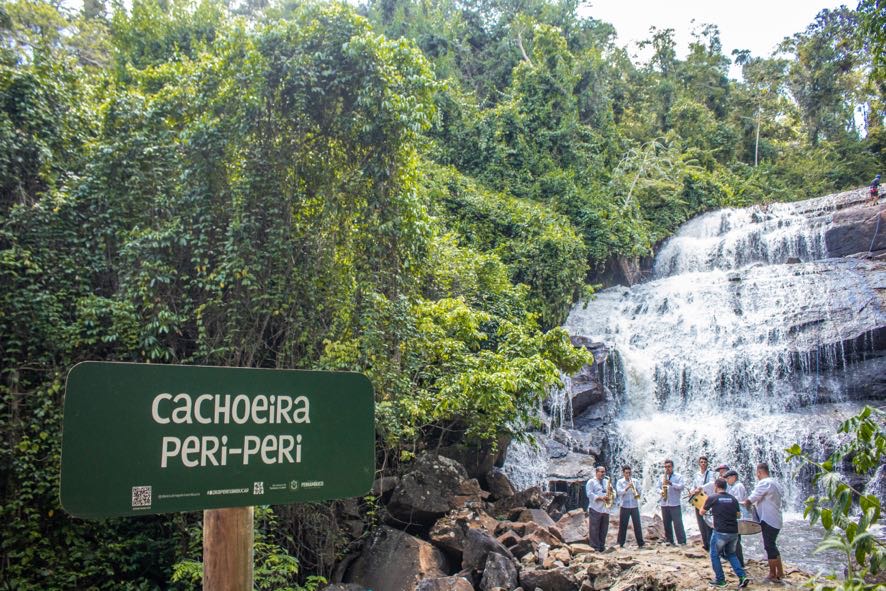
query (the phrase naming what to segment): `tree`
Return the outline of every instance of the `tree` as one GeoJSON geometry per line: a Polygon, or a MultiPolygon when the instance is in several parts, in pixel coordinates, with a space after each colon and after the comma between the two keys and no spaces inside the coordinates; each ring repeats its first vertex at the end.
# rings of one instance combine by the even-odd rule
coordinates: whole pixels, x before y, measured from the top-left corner
{"type": "Polygon", "coordinates": [[[886,413],[868,406],[857,415],[843,422],[837,431],[847,435],[847,440],[823,462],[817,462],[797,444],[786,450],[788,460],[813,466],[816,470],[812,483],[821,486],[822,494],[806,499],[804,515],[813,525],[819,522],[826,532],[816,551],[833,550],[841,553],[845,559],[846,576],[842,581],[835,575],[828,576],[824,582],[816,581],[814,587],[816,591],[862,591],[882,588],[880,584],[866,581],[867,575],[877,575],[886,565],[886,545],[876,537],[870,528],[880,520],[881,508],[878,496],[854,489],[837,470],[849,460],[856,473],[869,475],[882,466],[886,451],[886,413]],[[858,500],[859,512],[853,512],[854,499],[858,500]]]}

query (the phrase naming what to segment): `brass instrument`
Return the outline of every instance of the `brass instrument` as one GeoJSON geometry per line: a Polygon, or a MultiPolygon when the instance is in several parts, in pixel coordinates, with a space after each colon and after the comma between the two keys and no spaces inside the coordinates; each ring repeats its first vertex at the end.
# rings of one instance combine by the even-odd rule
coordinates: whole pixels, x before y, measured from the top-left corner
{"type": "Polygon", "coordinates": [[[661,494],[661,500],[667,500],[668,496],[669,482],[667,472],[663,476],[663,480],[661,494]]]}
{"type": "Polygon", "coordinates": [[[629,488],[633,491],[635,500],[640,500],[641,496],[635,487],[633,481],[629,481],[629,488]]]}
{"type": "Polygon", "coordinates": [[[607,482],[607,492],[604,499],[603,503],[606,508],[611,508],[615,497],[615,493],[611,485],[611,478],[607,482]]]}

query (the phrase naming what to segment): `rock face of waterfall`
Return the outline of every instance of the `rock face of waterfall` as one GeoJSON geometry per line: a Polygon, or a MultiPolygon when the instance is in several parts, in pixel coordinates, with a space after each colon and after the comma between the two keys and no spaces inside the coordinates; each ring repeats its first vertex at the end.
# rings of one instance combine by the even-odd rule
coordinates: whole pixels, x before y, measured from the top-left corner
{"type": "MultiPolygon", "coordinates": [[[[886,207],[864,205],[865,191],[854,191],[796,203],[709,212],[688,222],[658,252],[650,278],[636,286],[608,288],[572,310],[565,327],[577,342],[592,343],[605,360],[596,370],[604,396],[610,401],[605,425],[588,423],[581,412],[557,419],[549,432],[554,435],[564,430],[578,441],[587,430],[606,429],[605,443],[595,449],[612,471],[627,463],[643,476],[646,510],[654,509],[662,461],[669,456],[683,473],[689,476],[699,455],[706,452],[714,465],[723,462],[737,467],[745,483],[753,483],[753,464],[767,460],[788,486],[795,508],[808,491],[785,463],[783,449],[797,441],[819,456],[836,446],[835,424],[864,404],[886,400],[886,207]]],[[[539,480],[570,480],[570,475],[549,468],[539,480]]],[[[583,452],[569,447],[561,435],[557,440],[573,455],[583,452]]],[[[558,396],[574,401],[576,393],[568,389],[558,396]]],[[[583,466],[593,465],[594,458],[587,455],[583,466]]],[[[577,482],[585,474],[571,474],[577,482]]]]}

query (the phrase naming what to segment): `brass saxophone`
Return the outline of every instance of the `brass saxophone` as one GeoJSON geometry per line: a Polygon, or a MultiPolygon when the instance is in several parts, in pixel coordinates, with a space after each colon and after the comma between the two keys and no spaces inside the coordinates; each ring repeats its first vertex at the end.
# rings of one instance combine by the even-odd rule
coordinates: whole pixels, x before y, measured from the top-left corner
{"type": "Polygon", "coordinates": [[[663,476],[662,488],[661,493],[661,500],[667,500],[668,496],[668,491],[669,487],[668,480],[668,475],[665,473],[663,476]]]}
{"type": "Polygon", "coordinates": [[[607,492],[604,498],[603,504],[607,509],[611,507],[614,501],[615,493],[611,485],[611,478],[607,482],[607,492]]]}

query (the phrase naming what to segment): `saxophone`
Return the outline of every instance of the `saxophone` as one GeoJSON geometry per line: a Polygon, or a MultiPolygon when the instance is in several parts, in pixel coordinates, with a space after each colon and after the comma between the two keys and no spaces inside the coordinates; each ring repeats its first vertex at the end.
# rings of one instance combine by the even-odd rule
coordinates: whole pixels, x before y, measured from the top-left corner
{"type": "Polygon", "coordinates": [[[607,491],[603,503],[606,508],[610,508],[613,504],[615,496],[615,493],[611,485],[611,479],[607,479],[607,491]]]}
{"type": "Polygon", "coordinates": [[[639,500],[641,496],[636,489],[632,480],[631,480],[629,484],[629,487],[633,492],[635,500],[639,500]]]}
{"type": "Polygon", "coordinates": [[[668,491],[669,487],[668,480],[668,476],[666,472],[663,476],[663,479],[661,493],[661,500],[667,500],[668,496],[668,491]]]}

